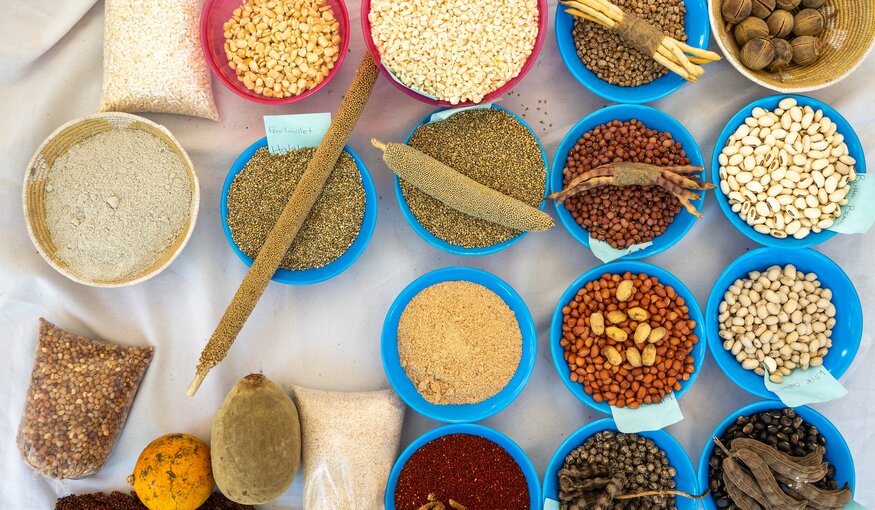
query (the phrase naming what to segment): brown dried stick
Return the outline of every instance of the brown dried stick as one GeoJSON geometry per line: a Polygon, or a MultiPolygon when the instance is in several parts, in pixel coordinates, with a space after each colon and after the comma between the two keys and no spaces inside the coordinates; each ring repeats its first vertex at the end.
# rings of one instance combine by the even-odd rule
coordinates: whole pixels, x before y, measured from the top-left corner
{"type": "Polygon", "coordinates": [[[378,76],[378,69],[367,53],[359,65],[352,83],[320,145],[313,156],[279,218],[264,243],[247,274],[201,354],[195,377],[187,391],[188,396],[194,396],[209,370],[224,358],[248,318],[319,196],[366,104],[378,76]]]}

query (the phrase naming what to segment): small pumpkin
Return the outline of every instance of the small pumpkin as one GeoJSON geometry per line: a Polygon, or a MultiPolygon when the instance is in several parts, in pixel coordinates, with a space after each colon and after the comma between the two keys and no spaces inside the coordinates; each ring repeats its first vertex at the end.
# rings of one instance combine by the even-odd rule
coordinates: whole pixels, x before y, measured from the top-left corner
{"type": "Polygon", "coordinates": [[[151,442],[140,455],[135,465],[132,482],[134,490],[141,501],[149,510],[196,510],[208,499],[214,487],[209,446],[203,441],[195,436],[179,433],[173,433],[161,437],[151,442]]]}

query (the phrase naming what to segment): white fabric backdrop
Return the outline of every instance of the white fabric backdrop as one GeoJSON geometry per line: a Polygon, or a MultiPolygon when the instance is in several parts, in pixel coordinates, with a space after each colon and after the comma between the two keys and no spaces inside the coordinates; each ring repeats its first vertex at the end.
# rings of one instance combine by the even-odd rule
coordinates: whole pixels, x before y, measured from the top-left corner
{"type": "MultiPolygon", "coordinates": [[[[262,115],[335,111],[364,49],[359,27],[358,2],[350,2],[353,42],[339,76],[316,96],[300,104],[272,108],[244,101],[213,80],[222,121],[217,123],[172,115],[145,115],[170,128],[193,159],[202,189],[200,218],[192,238],[181,256],[159,277],[127,289],[95,289],[73,283],[51,269],[39,256],[27,236],[22,215],[21,184],[26,164],[41,141],[63,122],[96,111],[101,82],[103,5],[100,1],[82,17],[82,2],[69,2],[64,10],[56,0],[14,1],[12,13],[0,21],[4,35],[16,28],[13,48],[3,48],[4,78],[0,83],[0,122],[4,127],[0,143],[0,332],[4,354],[0,357],[0,508],[51,508],[56,497],[73,492],[121,489],[141,449],[154,438],[175,430],[209,438],[212,416],[233,382],[250,372],[262,371],[275,381],[338,390],[368,390],[388,387],[379,356],[380,327],[390,303],[406,284],[426,271],[450,265],[469,265],[491,271],[512,284],[529,305],[539,332],[538,358],[531,381],[511,407],[483,423],[508,434],[526,450],[541,475],[561,439],[588,422],[605,417],[578,402],[562,384],[549,358],[548,325],[559,295],[580,274],[598,262],[560,226],[547,233],[530,235],[505,252],[482,258],[462,258],[439,252],[417,237],[402,218],[394,197],[389,173],[366,141],[377,134],[382,140],[399,140],[431,108],[398,92],[386,79],[381,78],[351,142],[371,170],[380,196],[378,227],[368,248],[354,267],[327,283],[299,288],[271,283],[226,361],[213,370],[195,398],[184,396],[200,351],[246,271],[228,246],[220,228],[218,199],[224,176],[238,154],[263,134],[262,115]],[[117,447],[104,468],[95,476],[81,481],[56,482],[32,473],[20,460],[14,438],[24,403],[40,315],[74,332],[157,349],[117,447]],[[40,6],[67,21],[47,25],[31,21],[40,6]]],[[[528,117],[552,157],[559,142],[574,122],[607,103],[581,87],[562,66],[553,35],[551,30],[536,67],[501,104],[528,117]]],[[[652,105],[674,116],[692,132],[709,162],[715,138],[727,119],[749,101],[771,93],[744,79],[726,63],[710,64],[702,81],[652,105]]],[[[676,247],[648,261],[672,271],[691,288],[702,306],[717,275],[729,262],[755,246],[732,227],[709,197],[702,218],[676,247]]],[[[851,393],[840,401],[814,406],[840,428],[856,458],[859,502],[875,507],[875,457],[871,454],[875,433],[875,380],[870,369],[872,333],[867,329],[856,361],[842,380],[851,393]]],[[[667,429],[679,440],[695,463],[712,429],[731,411],[756,399],[729,381],[709,356],[697,381],[679,403],[687,419],[667,429]]],[[[871,57],[843,83],[811,94],[837,108],[857,130],[871,163],[875,161],[875,58],[871,57]]],[[[818,248],[847,270],[862,297],[866,317],[875,314],[872,254],[875,238],[869,236],[839,236],[818,248]]],[[[404,429],[403,445],[438,424],[409,411],[404,429]]],[[[301,509],[300,479],[287,494],[268,508],[301,509]]]]}

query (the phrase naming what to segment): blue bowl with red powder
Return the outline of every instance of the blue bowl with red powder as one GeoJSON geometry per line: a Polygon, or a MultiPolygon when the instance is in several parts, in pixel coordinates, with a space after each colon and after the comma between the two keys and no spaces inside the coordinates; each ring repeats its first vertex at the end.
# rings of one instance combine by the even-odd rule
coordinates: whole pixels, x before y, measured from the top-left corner
{"type": "MultiPolygon", "coordinates": [[[[529,494],[529,510],[541,510],[541,489],[537,474],[530,460],[523,450],[512,440],[500,432],[485,426],[473,424],[454,424],[440,427],[424,434],[417,439],[404,450],[395,463],[389,477],[385,493],[385,510],[396,510],[394,496],[401,473],[405,465],[412,455],[429,442],[446,435],[459,434],[465,434],[479,436],[489,440],[501,447],[510,455],[520,468],[525,478],[529,494]]],[[[421,505],[427,503],[425,494],[421,505]]],[[[463,499],[458,502],[467,506],[463,499]]],[[[441,490],[437,486],[435,490],[441,490]]]]}
{"type": "MultiPolygon", "coordinates": [[[[826,451],[824,458],[835,467],[836,471],[834,478],[841,487],[844,483],[848,483],[852,491],[855,491],[855,470],[852,456],[848,446],[838,429],[824,416],[810,408],[803,406],[794,409],[798,416],[817,429],[826,441],[826,451]]],[[[752,403],[737,410],[724,419],[708,437],[703,449],[698,465],[698,486],[703,490],[709,486],[709,461],[716,445],[711,437],[721,437],[729,426],[740,416],[749,416],[764,411],[782,409],[787,408],[782,402],[770,400],[752,403]]],[[[709,496],[702,500],[703,508],[707,510],[714,510],[718,509],[713,497],[709,496]]]]}
{"type": "MultiPolygon", "coordinates": [[[[591,423],[579,429],[566,439],[558,448],[554,454],[546,470],[543,483],[544,509],[549,508],[547,502],[558,501],[558,472],[562,467],[567,456],[594,434],[607,430],[618,431],[615,422],[611,419],[603,419],[591,423]]],[[[668,432],[660,431],[642,432],[636,435],[653,440],[656,445],[664,451],[670,464],[677,472],[674,478],[676,490],[692,494],[698,494],[699,490],[693,465],[684,449],[668,432]]],[[[693,510],[698,508],[698,502],[687,498],[675,497],[675,505],[678,510],[693,510]]],[[[559,508],[557,503],[553,508],[559,508]]]]}

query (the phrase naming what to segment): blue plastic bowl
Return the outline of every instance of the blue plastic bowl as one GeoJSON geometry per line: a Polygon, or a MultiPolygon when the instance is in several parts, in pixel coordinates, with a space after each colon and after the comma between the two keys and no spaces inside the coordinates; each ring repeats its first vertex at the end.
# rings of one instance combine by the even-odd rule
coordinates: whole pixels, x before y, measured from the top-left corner
{"type": "MultiPolygon", "coordinates": [[[[577,430],[560,445],[552,457],[546,471],[542,486],[544,497],[558,501],[558,472],[562,467],[568,454],[580,446],[590,437],[599,432],[606,430],[618,431],[614,420],[606,418],[591,423],[577,430]]],[[[649,432],[641,432],[637,435],[653,440],[665,453],[671,466],[678,472],[674,478],[677,490],[693,494],[698,494],[696,475],[689,457],[681,445],[667,432],[661,430],[649,432]]],[[[692,510],[698,508],[696,501],[681,497],[675,497],[677,510],[692,510]]]]}
{"type": "MultiPolygon", "coordinates": [[[[554,193],[563,190],[563,173],[568,154],[583,134],[598,126],[614,120],[625,121],[636,119],[640,121],[648,128],[670,133],[674,140],[678,141],[686,152],[691,164],[704,167],[704,161],[698,146],[691,134],[676,120],[667,114],[651,107],[639,105],[615,105],[595,111],[577,123],[565,136],[556,152],[551,170],[548,175],[550,192],[554,193]]],[[[682,208],[664,233],[653,239],[651,246],[620,258],[625,260],[642,259],[664,251],[681,239],[693,227],[696,217],[682,208]]],[[[575,239],[589,249],[589,232],[578,224],[563,204],[555,206],[559,219],[575,239]]],[[[704,201],[705,192],[699,191],[700,199],[692,201],[696,208],[701,211],[704,201]]]]}
{"type": "MultiPolygon", "coordinates": [[[[855,491],[855,470],[852,456],[847,444],[841,434],[831,422],[818,412],[810,408],[803,406],[794,409],[797,414],[810,424],[816,427],[826,440],[826,450],[825,459],[835,466],[836,470],[835,480],[842,486],[846,481],[850,486],[851,490],[855,491]]],[[[778,401],[760,401],[745,406],[737,410],[724,419],[708,437],[703,449],[698,465],[698,486],[703,490],[709,487],[709,461],[715,446],[712,436],[721,437],[724,432],[738,417],[752,415],[762,411],[786,408],[784,404],[778,401]]],[[[713,497],[709,496],[701,500],[705,510],[718,510],[713,497]]]]}
{"type": "Polygon", "coordinates": [[[394,493],[403,467],[410,457],[425,444],[442,436],[454,434],[466,434],[479,436],[487,439],[497,444],[510,454],[521,468],[526,480],[530,497],[530,510],[539,510],[541,506],[541,491],[538,476],[531,462],[523,450],[512,440],[500,432],[485,426],[473,424],[454,424],[443,426],[425,433],[408,446],[397,459],[390,473],[385,493],[385,510],[395,510],[394,493]]]}
{"type": "MultiPolygon", "coordinates": [[[[769,110],[776,109],[780,100],[790,97],[794,98],[800,106],[811,106],[815,111],[819,109],[838,126],[837,132],[843,135],[851,157],[856,160],[855,172],[866,173],[865,155],[858,136],[851,126],[838,112],[828,105],[812,97],[789,94],[783,94],[765,97],[751,103],[739,110],[728,122],[717,139],[712,157],[711,180],[716,184],[720,183],[718,158],[728,139],[750,114],[753,108],[760,107],[769,110]]],[[[800,240],[790,237],[781,239],[757,232],[736,213],[732,211],[727,198],[718,188],[715,193],[720,208],[735,228],[752,240],[762,245],[780,248],[810,248],[831,238],[837,233],[826,229],[818,233],[812,233],[800,240]]]]}
{"type": "MultiPolygon", "coordinates": [[[[556,37],[561,57],[571,74],[586,88],[605,99],[620,103],[646,103],[666,97],[682,87],[687,82],[675,73],[669,73],[647,84],[634,87],[624,87],[610,84],[600,78],[584,66],[577,54],[572,34],[573,26],[573,16],[565,12],[565,8],[561,5],[556,9],[555,28],[556,37]]],[[[686,0],[685,32],[688,36],[687,44],[700,48],[707,48],[710,35],[710,26],[707,6],[705,0],[686,0]]]]}
{"type": "Polygon", "coordinates": [[[604,273],[622,274],[628,271],[634,274],[642,273],[657,277],[660,283],[674,288],[677,294],[684,299],[689,309],[690,318],[696,323],[694,331],[699,340],[694,346],[690,354],[694,357],[694,369],[688,381],[681,381],[681,389],[673,394],[679,399],[693,383],[701,369],[705,355],[706,345],[705,338],[706,334],[701,311],[693,294],[681,281],[669,272],[654,265],[638,261],[616,261],[590,269],[571,284],[562,295],[553,314],[550,333],[551,352],[554,365],[559,372],[560,378],[568,389],[581,401],[594,409],[607,414],[611,413],[610,407],[606,402],[596,403],[592,397],[585,393],[582,384],[571,381],[569,368],[564,358],[564,350],[561,345],[563,317],[562,308],[569,303],[586,283],[599,279],[604,273]]]}
{"type": "Polygon", "coordinates": [[[533,319],[525,303],[510,285],[488,272],[468,267],[448,267],[427,273],[410,283],[398,296],[390,307],[383,325],[381,344],[381,354],[384,368],[390,383],[406,404],[418,412],[434,420],[451,423],[473,422],[482,420],[499,412],[512,402],[520,393],[530,378],[535,362],[537,338],[533,319]],[[508,384],[496,395],[478,404],[432,404],[418,392],[402,367],[399,358],[397,332],[400,317],[410,300],[425,288],[441,282],[459,280],[468,281],[485,286],[500,296],[516,316],[522,335],[522,352],[519,366],[508,384]]]}
{"type": "Polygon", "coordinates": [[[743,368],[733,355],[722,347],[723,339],[718,336],[719,327],[718,320],[720,304],[726,291],[736,279],[746,278],[750,271],[763,271],[773,265],[793,264],[800,271],[816,273],[823,286],[833,292],[832,302],[837,308],[836,321],[832,336],[834,344],[824,359],[824,366],[838,380],[851,365],[861,343],[863,324],[861,303],[852,281],[837,264],[823,254],[810,249],[796,250],[773,248],[759,248],[743,255],[730,264],[721,274],[711,290],[706,309],[706,335],[711,353],[724,373],[741,388],[762,398],[775,399],[776,395],[765,387],[763,377],[743,368]]]}
{"type": "MultiPolygon", "coordinates": [[[[480,256],[499,252],[509,247],[525,236],[525,231],[510,239],[490,246],[483,247],[467,248],[452,244],[435,236],[419,222],[408,206],[402,191],[399,178],[393,174],[395,194],[403,216],[412,229],[423,239],[436,248],[452,254],[463,256],[480,256]]],[[[521,117],[509,110],[493,104],[491,108],[497,109],[513,115],[519,122],[529,130],[541,149],[541,154],[546,170],[548,160],[542,144],[536,133],[521,117]]],[[[405,143],[409,143],[411,137],[418,127],[429,122],[433,115],[447,108],[439,108],[426,116],[412,129],[405,140],[405,143]]],[[[543,210],[547,201],[542,201],[539,208],[543,210]]],[[[545,197],[547,195],[545,185],[545,197]]]]}
{"type": "MultiPolygon", "coordinates": [[[[373,182],[366,167],[359,157],[350,147],[346,146],[345,151],[352,156],[360,174],[365,193],[365,209],[361,228],[355,240],[346,252],[333,262],[319,268],[295,271],[279,268],[272,277],[273,281],[287,284],[298,285],[318,283],[329,279],[341,273],[353,264],[364,251],[374,231],[377,214],[377,196],[373,182]]],[[[229,190],[235,177],[245,166],[258,149],[267,146],[267,138],[263,137],[251,145],[237,158],[226,177],[221,193],[220,204],[220,213],[223,231],[228,242],[235,253],[250,268],[254,260],[244,253],[235,243],[227,222],[228,210],[227,199],[229,190]]]]}

